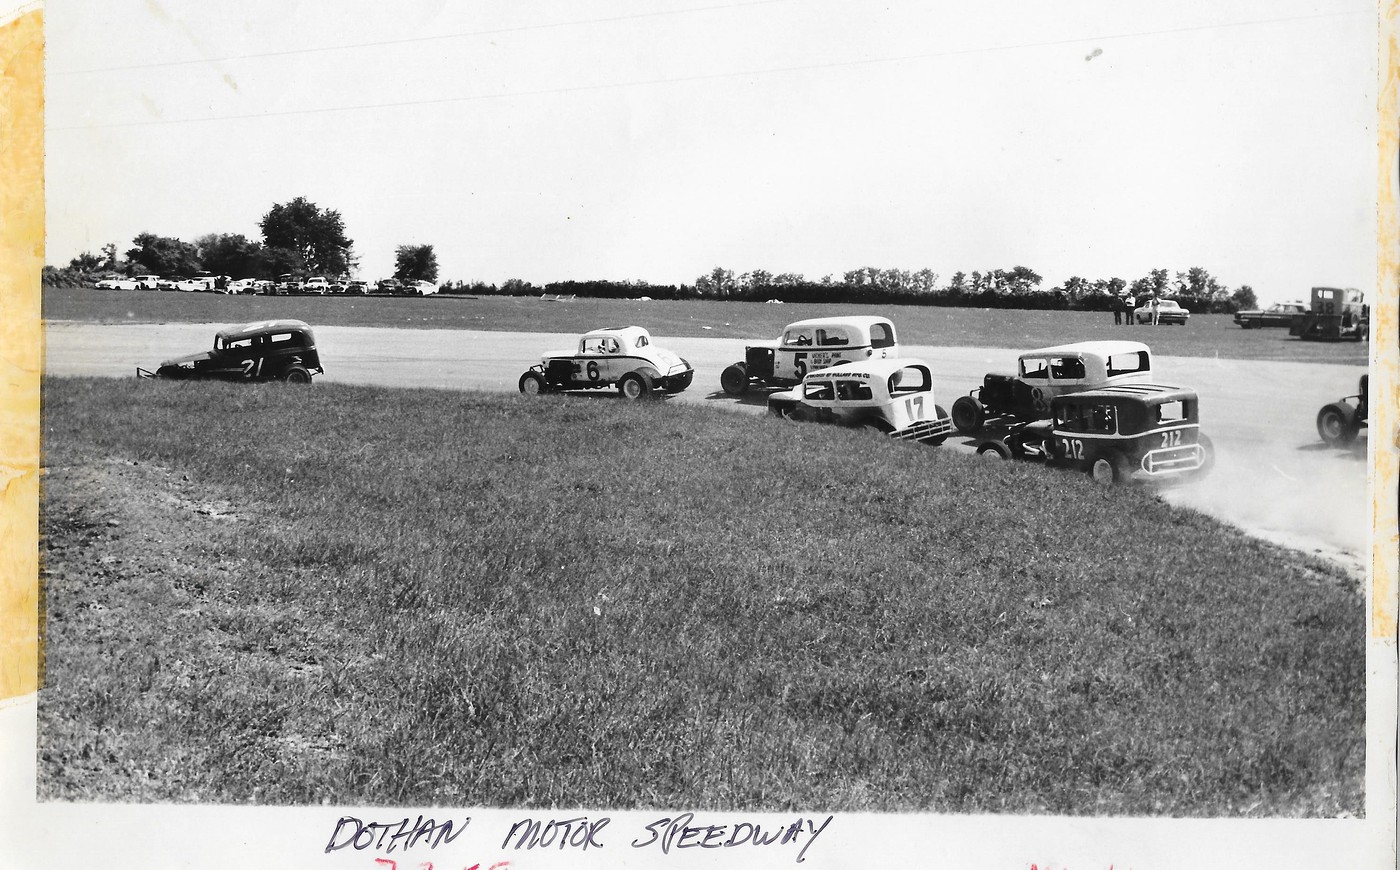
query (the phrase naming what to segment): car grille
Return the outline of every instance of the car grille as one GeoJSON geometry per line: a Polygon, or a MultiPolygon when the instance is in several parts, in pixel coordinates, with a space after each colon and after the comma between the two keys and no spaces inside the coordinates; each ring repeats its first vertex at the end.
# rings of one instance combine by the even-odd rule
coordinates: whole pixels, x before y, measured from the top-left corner
{"type": "Polygon", "coordinates": [[[922,441],[937,437],[946,437],[954,430],[950,419],[945,418],[917,422],[906,428],[891,433],[891,437],[903,440],[909,440],[922,441]]]}
{"type": "Polygon", "coordinates": [[[1178,447],[1154,450],[1147,453],[1141,463],[1143,471],[1154,476],[1175,474],[1192,471],[1200,468],[1204,461],[1204,450],[1198,445],[1186,445],[1178,447]]]}

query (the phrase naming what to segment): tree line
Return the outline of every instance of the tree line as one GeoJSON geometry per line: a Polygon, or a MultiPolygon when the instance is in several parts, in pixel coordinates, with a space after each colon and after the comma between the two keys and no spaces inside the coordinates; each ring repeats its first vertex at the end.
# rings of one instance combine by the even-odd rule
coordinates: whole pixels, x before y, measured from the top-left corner
{"type": "MultiPolygon", "coordinates": [[[[689,284],[661,285],[639,280],[559,281],[537,287],[516,277],[497,284],[456,281],[442,285],[443,293],[514,296],[548,294],[601,298],[707,299],[825,303],[928,305],[932,306],[1110,311],[1128,295],[1142,301],[1154,295],[1174,299],[1196,313],[1228,313],[1258,305],[1254,291],[1247,284],[1230,291],[1205,269],[1193,266],[1182,272],[1155,268],[1137,279],[1071,277],[1056,287],[1045,288],[1040,274],[1019,264],[1013,268],[954,273],[945,284],[932,269],[907,270],[864,267],[812,280],[795,273],[775,274],[759,269],[739,274],[719,266],[689,284]]],[[[188,276],[201,271],[238,278],[276,279],[282,276],[346,278],[358,267],[358,259],[339,212],[298,197],[285,204],[274,204],[259,222],[262,238],[254,241],[241,234],[208,234],[191,241],[141,232],[121,257],[114,243],[103,246],[100,256],[84,252],[63,268],[45,267],[44,282],[56,285],[90,284],[100,274],[188,276]]],[[[404,245],[396,248],[395,280],[438,282],[439,272],[433,245],[404,245]]]]}
{"type": "Polygon", "coordinates": [[[497,285],[483,282],[448,282],[440,292],[480,295],[570,295],[595,298],[708,299],[800,303],[886,304],[1054,310],[1112,311],[1128,296],[1142,304],[1154,295],[1174,299],[1195,313],[1229,313],[1258,306],[1255,291],[1247,284],[1230,291],[1204,268],[1194,266],[1178,273],[1159,268],[1131,281],[1120,278],[1087,279],[1075,275],[1056,287],[1042,288],[1043,278],[1028,267],[1018,266],[1008,269],[954,273],[945,285],[939,283],[940,275],[927,268],[914,271],[868,267],[847,271],[840,278],[830,275],[814,281],[793,273],[774,274],[761,270],[738,274],[718,266],[692,284],[660,285],[638,280],[611,281],[605,280],[552,282],[539,286],[514,278],[497,285]]]}
{"type": "MultiPolygon", "coordinates": [[[[191,242],[152,233],[139,233],[133,240],[133,246],[120,255],[116,243],[104,245],[99,256],[85,251],[63,268],[45,267],[44,282],[59,285],[89,284],[94,276],[105,274],[125,275],[152,274],[164,277],[189,276],[202,271],[236,278],[275,279],[287,274],[299,279],[315,276],[346,279],[359,266],[352,239],[347,236],[341,214],[334,209],[324,209],[300,196],[285,204],[274,204],[259,222],[262,238],[254,241],[241,234],[210,233],[191,242]]],[[[393,277],[402,281],[438,281],[438,266],[432,245],[406,245],[396,248],[396,270],[393,277]]]]}

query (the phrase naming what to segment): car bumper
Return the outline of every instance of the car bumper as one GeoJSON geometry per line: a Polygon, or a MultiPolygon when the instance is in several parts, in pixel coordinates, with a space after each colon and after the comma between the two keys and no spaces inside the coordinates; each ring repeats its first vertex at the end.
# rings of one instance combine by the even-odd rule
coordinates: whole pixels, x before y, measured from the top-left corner
{"type": "Polygon", "coordinates": [[[1132,473],[1135,480],[1164,480],[1196,472],[1204,466],[1206,459],[1205,449],[1200,444],[1183,445],[1183,446],[1150,451],[1143,457],[1138,468],[1132,473]]]}
{"type": "Polygon", "coordinates": [[[901,440],[925,441],[945,438],[952,434],[954,430],[950,417],[941,419],[921,421],[903,429],[891,432],[891,437],[901,440]]]}

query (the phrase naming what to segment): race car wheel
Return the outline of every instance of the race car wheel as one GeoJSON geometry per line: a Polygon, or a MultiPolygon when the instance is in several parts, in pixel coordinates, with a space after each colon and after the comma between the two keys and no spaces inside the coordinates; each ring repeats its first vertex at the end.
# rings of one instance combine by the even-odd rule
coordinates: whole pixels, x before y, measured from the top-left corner
{"type": "MultiPolygon", "coordinates": [[[[940,435],[935,437],[927,439],[923,442],[930,446],[940,446],[946,441],[947,435],[940,435]]],[[[935,418],[940,421],[949,420],[949,413],[939,405],[935,405],[935,418]]]]}
{"type": "Polygon", "coordinates": [[[632,372],[622,377],[618,384],[619,393],[622,398],[629,401],[635,401],[647,398],[651,395],[652,385],[651,380],[641,373],[632,372]]]}
{"type": "Polygon", "coordinates": [[[1359,429],[1355,419],[1356,413],[1352,407],[1344,403],[1334,403],[1323,407],[1319,412],[1316,419],[1316,428],[1321,439],[1329,446],[1343,446],[1352,443],[1357,437],[1359,429]]]}
{"type": "Polygon", "coordinates": [[[736,363],[724,369],[721,375],[721,387],[726,394],[734,396],[741,396],[748,390],[749,382],[745,363],[736,363]]]}
{"type": "Polygon", "coordinates": [[[998,460],[1007,460],[1012,458],[1012,454],[1007,445],[999,441],[990,441],[980,445],[977,449],[977,455],[982,458],[998,460]]]}
{"type": "Polygon", "coordinates": [[[533,371],[528,371],[520,377],[518,386],[521,393],[527,395],[537,395],[548,391],[548,387],[546,380],[540,373],[533,371]]]}
{"type": "Polygon", "coordinates": [[[1210,438],[1203,434],[1198,434],[1197,443],[1202,449],[1202,462],[1198,469],[1194,472],[1193,478],[1200,478],[1206,476],[1213,468],[1215,461],[1215,453],[1213,444],[1210,438]]]}
{"type": "Polygon", "coordinates": [[[292,384],[303,384],[308,385],[312,383],[312,377],[310,372],[305,368],[299,365],[293,365],[287,369],[284,375],[285,382],[292,384]]]}
{"type": "Polygon", "coordinates": [[[1130,472],[1127,459],[1121,454],[1115,453],[1106,456],[1102,456],[1094,460],[1089,472],[1094,481],[1103,485],[1107,486],[1126,481],[1130,472]]]}
{"type": "Polygon", "coordinates": [[[959,398],[954,402],[951,414],[954,427],[960,432],[966,434],[972,433],[981,429],[985,421],[985,410],[979,401],[971,396],[964,396],[959,398]]]}

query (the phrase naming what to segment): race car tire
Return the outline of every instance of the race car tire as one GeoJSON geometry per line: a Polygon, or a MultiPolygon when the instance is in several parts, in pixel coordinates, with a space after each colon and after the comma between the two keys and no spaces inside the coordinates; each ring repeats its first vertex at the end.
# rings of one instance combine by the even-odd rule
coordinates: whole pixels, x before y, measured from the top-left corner
{"type": "Polygon", "coordinates": [[[954,402],[951,415],[954,427],[961,433],[968,434],[975,432],[981,429],[985,421],[985,410],[978,400],[970,396],[962,396],[954,402]]]}
{"type": "Polygon", "coordinates": [[[1095,459],[1089,469],[1089,473],[1093,480],[1101,485],[1108,486],[1127,481],[1130,472],[1128,460],[1120,453],[1112,453],[1095,459]]]}
{"type": "Polygon", "coordinates": [[[986,459],[1007,460],[1013,458],[1010,450],[1004,442],[996,441],[989,441],[979,446],[976,451],[978,456],[986,459]]]}
{"type": "Polygon", "coordinates": [[[527,395],[537,395],[548,391],[548,385],[543,375],[538,372],[532,371],[528,371],[522,375],[519,381],[518,386],[520,393],[527,395]]]}
{"type": "Polygon", "coordinates": [[[1356,410],[1346,403],[1334,403],[1323,407],[1319,412],[1316,419],[1316,427],[1320,438],[1329,446],[1344,446],[1354,442],[1359,432],[1359,427],[1356,421],[1356,410]]]}
{"type": "Polygon", "coordinates": [[[723,370],[720,380],[723,391],[727,394],[733,396],[742,396],[748,390],[749,380],[745,363],[736,363],[723,370]]]}
{"type": "MultiPolygon", "coordinates": [[[[935,419],[945,421],[950,419],[947,411],[941,406],[935,404],[934,408],[935,412],[935,419]]],[[[930,446],[940,446],[946,441],[947,435],[940,435],[933,438],[930,438],[922,442],[930,446]]]]}
{"type": "Polygon", "coordinates": [[[1197,443],[1202,449],[1203,456],[1201,464],[1191,477],[1195,479],[1203,478],[1210,473],[1215,463],[1215,451],[1211,439],[1203,434],[1198,434],[1197,443]]]}
{"type": "Polygon", "coordinates": [[[307,369],[299,365],[293,365],[286,370],[283,377],[284,381],[290,384],[301,384],[310,385],[312,382],[312,375],[307,369]]]}
{"type": "Polygon", "coordinates": [[[648,398],[652,391],[652,381],[647,376],[637,372],[632,372],[623,376],[618,383],[618,392],[622,399],[630,401],[636,401],[648,398]]]}

